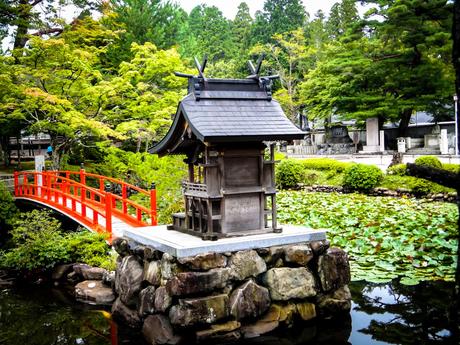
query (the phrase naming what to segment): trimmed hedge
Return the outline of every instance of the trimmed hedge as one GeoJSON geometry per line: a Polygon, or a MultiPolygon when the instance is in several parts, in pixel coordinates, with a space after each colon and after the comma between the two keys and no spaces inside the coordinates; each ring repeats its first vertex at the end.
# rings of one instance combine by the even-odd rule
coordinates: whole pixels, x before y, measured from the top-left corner
{"type": "Polygon", "coordinates": [[[306,159],[301,161],[305,169],[318,170],[332,170],[336,172],[342,172],[354,163],[344,162],[339,161],[329,158],[313,158],[311,159],[306,159]]]}
{"type": "Polygon", "coordinates": [[[344,171],[343,183],[343,187],[355,191],[360,191],[365,192],[369,191],[378,185],[382,181],[384,176],[382,171],[377,167],[373,165],[357,164],[353,164],[344,171]]]}
{"type": "Polygon", "coordinates": [[[407,174],[406,165],[407,164],[397,164],[388,168],[386,172],[388,176],[389,175],[404,176],[407,174]]]}
{"type": "Polygon", "coordinates": [[[299,160],[293,159],[283,159],[276,167],[276,173],[275,175],[277,188],[278,187],[282,189],[291,188],[295,188],[303,181],[304,175],[304,168],[302,164],[299,160]]]}
{"type": "Polygon", "coordinates": [[[416,159],[415,160],[415,164],[417,165],[430,167],[435,168],[442,169],[442,164],[440,160],[437,157],[433,156],[423,156],[416,159]]]}
{"type": "Polygon", "coordinates": [[[443,163],[441,168],[451,172],[456,173],[460,173],[460,165],[458,164],[447,163],[443,163]]]}

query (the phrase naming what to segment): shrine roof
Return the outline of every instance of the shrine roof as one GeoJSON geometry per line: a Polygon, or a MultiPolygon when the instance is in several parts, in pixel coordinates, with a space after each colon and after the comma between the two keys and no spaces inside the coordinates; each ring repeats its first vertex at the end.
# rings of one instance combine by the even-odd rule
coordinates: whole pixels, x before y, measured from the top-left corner
{"type": "Polygon", "coordinates": [[[167,154],[169,153],[188,153],[193,140],[207,143],[254,142],[284,140],[302,139],[306,133],[296,127],[285,115],[279,103],[271,98],[271,89],[258,80],[250,79],[216,79],[190,78],[189,83],[189,94],[179,103],[172,126],[166,136],[149,151],[152,153],[167,154]]]}

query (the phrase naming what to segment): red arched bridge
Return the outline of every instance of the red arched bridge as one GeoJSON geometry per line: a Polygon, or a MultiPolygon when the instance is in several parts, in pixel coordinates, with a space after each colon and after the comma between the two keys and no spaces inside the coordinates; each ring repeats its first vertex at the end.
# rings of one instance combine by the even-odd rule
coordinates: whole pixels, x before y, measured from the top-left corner
{"type": "Polygon", "coordinates": [[[152,225],[157,225],[156,200],[156,191],[153,184],[151,190],[146,190],[118,179],[90,173],[83,170],[77,171],[45,171],[41,172],[29,171],[14,172],[14,193],[15,199],[29,200],[52,208],[73,219],[85,227],[95,232],[109,233],[110,238],[121,236],[124,229],[131,227],[140,227],[152,225]]]}

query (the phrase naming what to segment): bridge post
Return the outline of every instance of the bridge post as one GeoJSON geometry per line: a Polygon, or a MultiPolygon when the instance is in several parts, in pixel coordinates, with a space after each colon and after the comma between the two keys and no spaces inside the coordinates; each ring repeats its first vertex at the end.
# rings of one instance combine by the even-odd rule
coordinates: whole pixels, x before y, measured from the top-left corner
{"type": "Polygon", "coordinates": [[[106,193],[105,196],[105,212],[106,226],[106,230],[110,235],[110,239],[112,239],[112,194],[110,193],[106,193]]]}
{"type": "Polygon", "coordinates": [[[155,182],[152,182],[151,186],[150,187],[150,199],[151,221],[151,225],[156,226],[157,224],[157,213],[156,206],[157,208],[156,201],[156,187],[155,182]]]}
{"type": "Polygon", "coordinates": [[[81,168],[80,171],[80,183],[85,185],[86,183],[85,169],[81,168]]]}

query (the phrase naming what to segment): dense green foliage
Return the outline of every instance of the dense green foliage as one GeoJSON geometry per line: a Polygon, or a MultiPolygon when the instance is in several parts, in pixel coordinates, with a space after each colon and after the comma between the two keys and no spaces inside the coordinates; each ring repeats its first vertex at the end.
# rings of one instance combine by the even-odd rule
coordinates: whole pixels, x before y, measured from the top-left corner
{"type": "Polygon", "coordinates": [[[305,159],[301,161],[304,168],[308,169],[319,170],[323,170],[334,171],[339,173],[343,171],[354,163],[342,162],[334,159],[326,158],[312,158],[310,159],[305,159]]]}
{"type": "MultiPolygon", "coordinates": [[[[7,190],[6,186],[0,182],[0,230],[3,230],[10,227],[18,211],[14,203],[13,198],[11,192],[7,190]]],[[[0,233],[3,233],[3,231],[0,231],[0,233]]]]}
{"type": "Polygon", "coordinates": [[[114,259],[110,254],[110,249],[105,240],[105,236],[87,232],[88,231],[71,233],[66,234],[61,231],[61,226],[60,222],[50,216],[48,211],[34,210],[28,213],[22,213],[16,221],[11,232],[10,248],[4,251],[0,252],[0,267],[9,269],[31,271],[52,269],[56,264],[75,262],[81,262],[110,269],[114,269],[114,259]]]}
{"type": "Polygon", "coordinates": [[[164,135],[176,110],[177,101],[185,94],[186,82],[173,76],[173,71],[192,72],[193,56],[202,57],[207,54],[209,61],[205,74],[210,77],[244,77],[248,74],[246,62],[263,53],[266,57],[261,74],[279,74],[280,78],[274,85],[273,94],[293,121],[300,112],[311,118],[328,118],[334,114],[360,121],[375,116],[382,120],[400,121],[401,128],[407,127],[409,117],[415,111],[426,111],[443,120],[451,112],[450,101],[453,90],[453,72],[450,64],[451,42],[451,4],[445,0],[366,1],[369,10],[361,19],[358,14],[356,1],[338,0],[327,17],[325,13],[307,14],[300,0],[266,0],[262,9],[252,19],[247,3],[240,3],[236,17],[228,20],[216,6],[198,5],[188,14],[172,1],[148,0],[113,0],[101,4],[92,0],[68,0],[82,12],[69,25],[59,17],[64,1],[57,4],[49,0],[27,1],[23,9],[19,0],[9,0],[1,7],[0,34],[7,35],[9,26],[18,28],[9,32],[12,44],[0,57],[0,77],[3,87],[0,91],[0,142],[4,151],[8,152],[7,138],[24,130],[28,133],[48,132],[52,138],[54,168],[62,167],[67,155],[79,152],[86,158],[89,152],[120,143],[124,150],[139,152],[145,150],[164,135]],[[89,10],[99,11],[100,16],[91,17],[89,10]]]}
{"type": "Polygon", "coordinates": [[[407,170],[406,164],[396,164],[394,165],[389,167],[386,172],[388,176],[389,175],[392,175],[403,176],[407,174],[406,168],[407,170]]]}
{"type": "Polygon", "coordinates": [[[435,168],[441,169],[442,168],[442,164],[439,159],[435,156],[422,156],[415,159],[415,164],[418,165],[435,168]]]}
{"type": "Polygon", "coordinates": [[[360,194],[312,193],[290,191],[279,193],[278,201],[279,209],[278,216],[281,223],[299,224],[317,228],[324,228],[328,230],[328,238],[333,244],[347,251],[351,260],[352,279],[376,282],[386,282],[401,276],[401,283],[414,284],[421,280],[453,280],[456,264],[456,243],[458,211],[455,204],[427,202],[416,199],[381,197],[370,197],[360,194]]]}
{"type": "MultiPolygon", "coordinates": [[[[351,162],[343,162],[328,158],[315,158],[310,159],[299,160],[289,159],[281,164],[276,164],[276,180],[278,188],[285,189],[296,188],[300,186],[310,186],[314,185],[331,186],[343,186],[346,177],[346,187],[350,190],[354,190],[364,192],[368,192],[370,188],[381,187],[393,190],[407,191],[417,196],[422,197],[431,194],[456,192],[454,190],[427,180],[406,175],[406,164],[400,164],[390,167],[384,176],[378,168],[366,166],[362,168],[351,162]],[[349,169],[347,174],[345,174],[346,169],[349,169]]],[[[453,164],[442,164],[443,168],[450,171],[455,172],[459,172],[459,165],[453,164]]]]}
{"type": "Polygon", "coordinates": [[[276,185],[280,188],[284,189],[289,188],[294,188],[298,186],[298,184],[302,182],[304,174],[302,164],[301,162],[295,159],[283,159],[276,167],[276,185]]]}
{"type": "Polygon", "coordinates": [[[343,179],[343,186],[348,189],[354,191],[369,191],[375,187],[380,183],[383,178],[383,172],[377,167],[373,165],[358,164],[354,164],[345,169],[343,179]]]}

